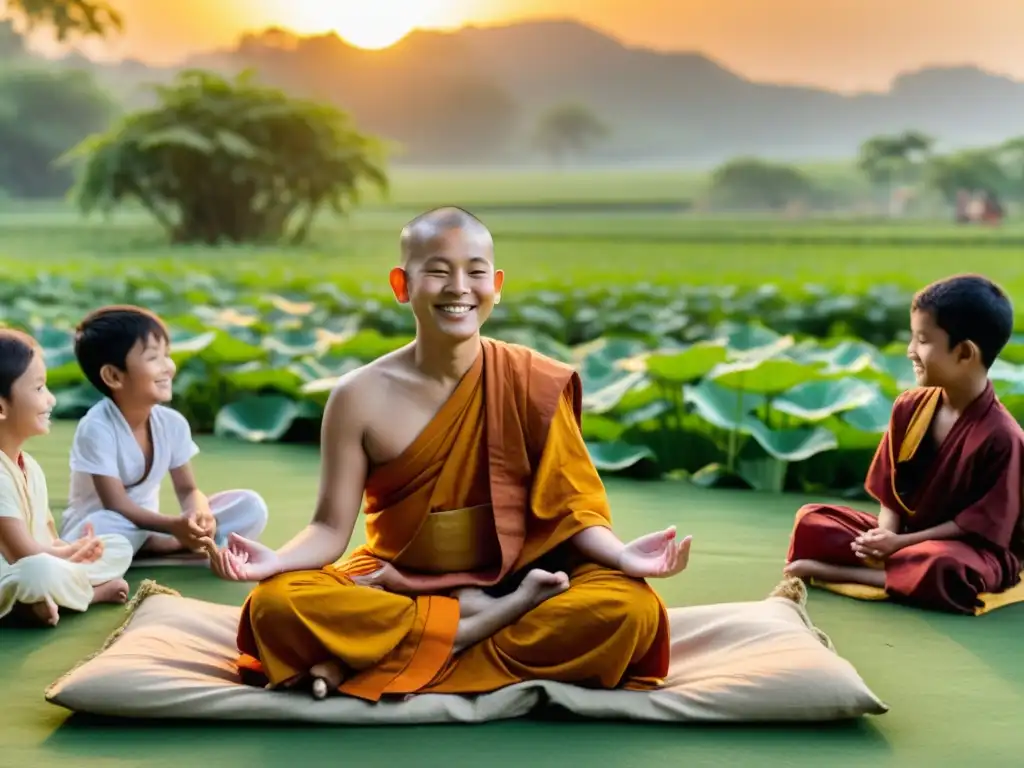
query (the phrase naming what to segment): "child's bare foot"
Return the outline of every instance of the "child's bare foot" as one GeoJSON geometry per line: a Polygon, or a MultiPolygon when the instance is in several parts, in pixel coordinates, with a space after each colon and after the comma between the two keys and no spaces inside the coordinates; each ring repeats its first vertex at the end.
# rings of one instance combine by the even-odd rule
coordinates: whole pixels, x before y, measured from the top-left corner
{"type": "Polygon", "coordinates": [[[189,551],[174,537],[167,534],[153,534],[148,537],[143,545],[140,549],[140,554],[155,556],[178,555],[187,554],[189,551]]]}
{"type": "Polygon", "coordinates": [[[32,618],[46,626],[56,626],[59,620],[59,612],[58,607],[53,600],[48,597],[44,600],[27,606],[29,612],[32,618]]]}
{"type": "Polygon", "coordinates": [[[801,579],[822,578],[824,573],[830,570],[828,565],[819,561],[811,560],[796,560],[785,567],[784,572],[787,576],[801,579]]]}
{"type": "Polygon", "coordinates": [[[118,578],[108,581],[94,587],[93,604],[100,603],[113,603],[122,604],[127,601],[130,588],[128,583],[123,579],[118,578]]]}
{"type": "Polygon", "coordinates": [[[312,694],[315,699],[320,700],[324,699],[332,692],[336,691],[343,681],[343,672],[340,665],[335,660],[315,665],[310,669],[310,676],[312,680],[312,694]]]}

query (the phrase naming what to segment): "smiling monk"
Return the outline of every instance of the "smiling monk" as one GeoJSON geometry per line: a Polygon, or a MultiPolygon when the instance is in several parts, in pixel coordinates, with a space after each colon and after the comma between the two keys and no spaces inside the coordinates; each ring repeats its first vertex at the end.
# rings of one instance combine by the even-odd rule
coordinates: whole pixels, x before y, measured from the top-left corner
{"type": "Polygon", "coordinates": [[[612,533],[608,498],[580,434],[582,384],[573,369],[524,347],[480,337],[480,328],[500,298],[504,274],[495,268],[492,236],[480,221],[462,209],[444,208],[417,217],[401,233],[402,265],[391,271],[390,283],[398,302],[410,305],[418,326],[414,342],[341,378],[329,400],[323,418],[321,483],[313,523],[277,551],[235,535],[220,552],[209,543],[212,569],[225,579],[260,581],[245,602],[238,637],[243,679],[285,687],[311,680],[316,697],[330,690],[372,701],[388,695],[423,693],[482,693],[525,680],[545,679],[598,688],[657,688],[669,667],[669,635],[665,606],[644,578],[672,576],[686,568],[691,541],[669,528],[624,544],[612,533]],[[341,562],[365,496],[366,543],[341,562]]]}

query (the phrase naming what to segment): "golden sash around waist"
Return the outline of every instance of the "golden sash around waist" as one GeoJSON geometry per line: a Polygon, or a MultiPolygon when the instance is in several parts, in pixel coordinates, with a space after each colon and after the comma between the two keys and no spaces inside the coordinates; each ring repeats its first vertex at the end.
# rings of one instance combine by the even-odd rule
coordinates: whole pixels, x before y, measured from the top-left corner
{"type": "Polygon", "coordinates": [[[413,540],[393,562],[399,567],[424,573],[440,574],[459,572],[472,572],[486,569],[501,563],[501,552],[495,528],[492,506],[488,504],[472,507],[430,513],[413,540]]]}

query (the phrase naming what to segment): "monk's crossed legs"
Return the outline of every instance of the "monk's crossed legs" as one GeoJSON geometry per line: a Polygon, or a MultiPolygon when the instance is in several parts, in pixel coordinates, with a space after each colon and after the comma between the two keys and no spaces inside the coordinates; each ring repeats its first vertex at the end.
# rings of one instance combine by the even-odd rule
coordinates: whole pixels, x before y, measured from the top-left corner
{"type": "MultiPolygon", "coordinates": [[[[431,692],[481,693],[525,680],[541,678],[614,689],[634,678],[641,687],[651,687],[667,672],[667,658],[651,651],[662,623],[662,603],[645,583],[590,564],[573,571],[568,589],[544,601],[492,635],[454,656],[453,640],[425,682],[411,690],[387,690],[391,693],[431,692]]],[[[424,637],[425,601],[356,585],[332,568],[317,571],[283,574],[260,584],[251,594],[239,632],[239,650],[258,658],[270,683],[280,686],[304,677],[317,665],[337,661],[350,676],[403,657],[407,663],[424,637]]]]}

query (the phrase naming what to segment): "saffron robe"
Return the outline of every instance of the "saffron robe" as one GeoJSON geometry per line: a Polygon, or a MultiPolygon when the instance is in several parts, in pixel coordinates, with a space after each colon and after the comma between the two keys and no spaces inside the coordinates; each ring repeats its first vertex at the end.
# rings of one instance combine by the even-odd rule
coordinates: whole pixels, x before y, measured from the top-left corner
{"type": "MultiPolygon", "coordinates": [[[[131,563],[132,549],[128,541],[120,535],[99,536],[105,547],[102,556],[92,563],[74,563],[45,552],[21,558],[10,564],[0,555],[0,618],[9,614],[18,603],[31,604],[42,602],[48,597],[59,607],[81,612],[86,610],[92,601],[94,586],[123,576],[131,563]]],[[[42,547],[51,548],[58,540],[55,523],[50,510],[45,477],[40,465],[27,453],[21,453],[17,463],[0,451],[0,517],[18,519],[25,523],[31,537],[42,547]]]]}
{"type": "Polygon", "coordinates": [[[817,504],[806,505],[797,512],[787,560],[813,559],[834,565],[885,568],[885,589],[856,584],[811,583],[859,599],[883,600],[891,598],[938,610],[979,615],[1008,604],[1024,601],[1021,564],[1024,553],[1024,519],[1022,515],[1024,456],[1024,432],[997,398],[990,383],[983,393],[965,409],[940,446],[936,444],[930,428],[942,402],[941,388],[918,388],[905,393],[895,402],[888,430],[881,441],[868,474],[865,488],[882,506],[900,515],[901,533],[919,532],[953,520],[965,533],[955,540],[930,540],[901,549],[881,563],[857,558],[850,545],[860,535],[879,526],[877,516],[845,507],[817,504]]]}
{"type": "Polygon", "coordinates": [[[279,574],[257,585],[244,604],[238,633],[239,667],[245,681],[276,686],[305,675],[312,666],[332,659],[341,662],[346,675],[339,692],[376,702],[384,695],[422,693],[481,693],[530,679],[546,679],[604,688],[650,689],[658,686],[668,671],[669,639],[666,607],[645,581],[581,560],[568,543],[572,536],[590,526],[611,526],[606,492],[588,453],[580,431],[582,392],[580,379],[573,369],[522,347],[484,338],[476,362],[428,426],[399,457],[371,471],[365,490],[366,543],[348,558],[320,570],[279,574]],[[570,588],[536,607],[512,625],[453,657],[453,644],[459,621],[459,605],[450,590],[471,585],[509,591],[532,566],[569,573],[570,588]],[[376,571],[386,561],[402,574],[406,588],[388,592],[354,584],[351,577],[376,571]]]}

